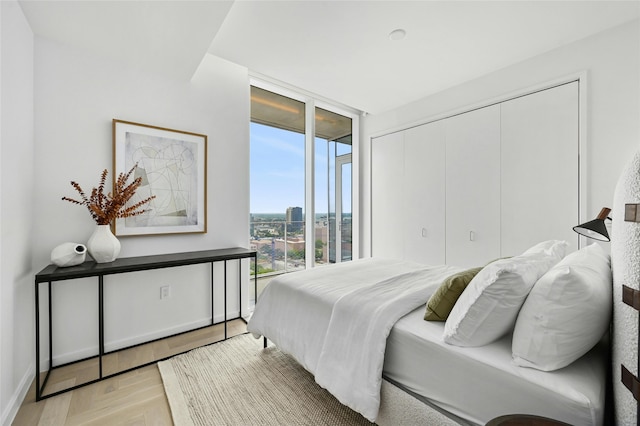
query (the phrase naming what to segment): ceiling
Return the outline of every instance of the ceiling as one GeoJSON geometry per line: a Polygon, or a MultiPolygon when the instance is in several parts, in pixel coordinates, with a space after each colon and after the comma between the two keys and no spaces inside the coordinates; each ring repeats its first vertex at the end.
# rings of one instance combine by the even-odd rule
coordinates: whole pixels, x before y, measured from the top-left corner
{"type": "MultiPolygon", "coordinates": [[[[279,94],[268,91],[252,85],[251,90],[251,123],[256,123],[304,134],[306,122],[304,103],[279,94]]],[[[315,136],[330,141],[336,141],[340,143],[351,145],[352,141],[352,118],[316,107],[314,113],[315,122],[314,124],[315,136]]]]}
{"type": "Polygon", "coordinates": [[[19,0],[30,26],[36,35],[88,49],[102,55],[175,78],[190,79],[206,54],[212,54],[245,67],[254,75],[268,78],[367,113],[378,113],[386,111],[623,23],[640,17],[640,0],[616,1],[523,1],[427,1],[363,0],[353,1],[271,0],[201,1],[178,0],[170,1],[48,1],[19,0]],[[392,41],[388,35],[396,29],[405,29],[406,38],[392,41]]]}

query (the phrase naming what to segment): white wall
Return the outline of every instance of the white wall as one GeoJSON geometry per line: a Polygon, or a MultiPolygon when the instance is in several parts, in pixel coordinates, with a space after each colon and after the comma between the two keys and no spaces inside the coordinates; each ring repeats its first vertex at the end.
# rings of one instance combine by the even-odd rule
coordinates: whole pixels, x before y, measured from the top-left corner
{"type": "MultiPolygon", "coordinates": [[[[75,180],[88,190],[97,185],[101,171],[107,167],[111,177],[112,151],[111,122],[113,118],[208,135],[208,230],[207,234],[121,237],[122,249],[120,257],[248,246],[249,190],[249,81],[247,69],[212,56],[205,57],[191,81],[179,81],[97,57],[90,52],[33,36],[19,6],[13,2],[2,2],[2,177],[1,302],[1,380],[0,395],[3,424],[12,419],[22,400],[22,393],[31,382],[35,371],[34,340],[33,275],[50,263],[50,251],[64,241],[86,242],[95,226],[85,208],[61,200],[62,196],[76,196],[69,182],[75,180]]],[[[143,273],[128,274],[105,279],[107,345],[127,343],[204,322],[209,312],[207,298],[208,268],[195,266],[143,273]],[[160,301],[160,285],[172,285],[171,298],[160,301]]],[[[59,362],[94,350],[97,346],[97,280],[87,279],[54,284],[54,329],[55,339],[54,355],[59,362]]],[[[229,281],[234,282],[238,264],[229,264],[229,281]]],[[[216,283],[221,280],[222,267],[215,266],[216,283]]],[[[219,296],[215,316],[220,318],[222,301],[219,296]]],[[[237,311],[237,303],[230,302],[230,315],[237,311]]]]}
{"type": "Polygon", "coordinates": [[[586,205],[588,217],[595,217],[602,206],[611,206],[616,182],[619,174],[627,161],[640,146],[640,21],[637,20],[549,52],[394,110],[382,114],[366,116],[362,123],[363,133],[361,157],[361,200],[363,212],[361,226],[361,252],[363,257],[370,256],[370,142],[371,136],[408,126],[451,111],[455,111],[572,74],[587,71],[587,178],[586,205]]]}
{"type": "Polygon", "coordinates": [[[12,420],[33,377],[33,279],[31,261],[33,250],[31,238],[33,220],[34,128],[33,41],[33,35],[19,5],[14,1],[2,1],[0,5],[0,49],[1,55],[0,70],[0,289],[0,424],[6,424],[12,420]]]}
{"type": "Polygon", "coordinates": [[[246,69],[213,57],[205,60],[192,82],[178,81],[143,72],[95,57],[89,53],[37,37],[35,50],[36,130],[36,217],[34,228],[41,241],[34,254],[35,265],[46,265],[52,247],[64,241],[86,241],[95,226],[85,208],[61,201],[62,195],[73,196],[77,195],[68,182],[76,179],[85,189],[97,185],[100,173],[104,168],[111,169],[112,154],[111,119],[115,118],[208,135],[208,232],[204,234],[161,236],[123,237],[120,257],[247,245],[248,239],[248,175],[249,89],[246,69]]]}
{"type": "MultiPolygon", "coordinates": [[[[60,200],[63,195],[76,196],[69,182],[74,179],[87,191],[98,183],[100,173],[104,168],[111,169],[112,153],[111,122],[113,118],[208,135],[208,173],[207,177],[208,229],[207,234],[121,237],[122,257],[200,250],[248,245],[248,201],[249,97],[248,74],[246,69],[211,56],[206,57],[191,82],[173,80],[114,63],[83,51],[48,40],[36,38],[35,49],[36,150],[35,163],[35,218],[33,224],[37,242],[34,248],[34,268],[48,265],[51,248],[65,241],[86,242],[95,226],[86,209],[60,200]]],[[[198,267],[170,269],[157,272],[128,274],[105,278],[105,312],[107,348],[157,337],[203,323],[208,315],[208,290],[208,267],[198,267]],[[160,300],[160,286],[171,285],[171,300],[160,300]]],[[[97,349],[96,279],[85,279],[54,285],[54,301],[60,308],[54,312],[54,359],[57,364],[90,355],[97,349]]],[[[238,306],[230,306],[232,314],[238,306]]]]}

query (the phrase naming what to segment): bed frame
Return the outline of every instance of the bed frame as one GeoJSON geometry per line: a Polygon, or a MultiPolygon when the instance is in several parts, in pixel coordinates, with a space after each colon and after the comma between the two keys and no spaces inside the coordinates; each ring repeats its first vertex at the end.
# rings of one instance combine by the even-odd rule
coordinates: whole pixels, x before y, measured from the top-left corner
{"type": "Polygon", "coordinates": [[[446,415],[439,409],[420,400],[410,394],[406,391],[400,389],[390,382],[383,379],[381,387],[381,399],[380,408],[376,424],[380,426],[415,425],[446,426],[469,425],[464,420],[457,418],[454,420],[450,413],[446,415]]]}

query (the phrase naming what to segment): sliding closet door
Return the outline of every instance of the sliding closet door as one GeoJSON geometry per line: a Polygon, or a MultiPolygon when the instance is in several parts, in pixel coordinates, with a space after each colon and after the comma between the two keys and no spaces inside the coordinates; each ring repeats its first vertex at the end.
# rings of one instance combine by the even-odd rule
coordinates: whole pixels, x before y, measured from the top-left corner
{"type": "Polygon", "coordinates": [[[579,120],[578,82],[574,82],[502,103],[502,110],[502,255],[513,255],[521,252],[537,242],[548,239],[563,239],[569,242],[571,251],[577,250],[578,236],[571,228],[579,223],[578,176],[579,120]]]}
{"type": "Polygon", "coordinates": [[[445,144],[444,121],[431,122],[405,131],[405,162],[404,193],[405,206],[403,208],[404,213],[400,220],[404,228],[404,259],[431,265],[445,264],[445,144]]]}
{"type": "Polygon", "coordinates": [[[405,204],[403,196],[404,186],[404,137],[403,132],[399,132],[372,139],[372,162],[371,166],[372,172],[371,188],[372,218],[372,256],[377,257],[397,258],[402,259],[404,255],[403,226],[403,209],[405,204]]]}
{"type": "Polygon", "coordinates": [[[500,105],[493,105],[446,119],[446,232],[447,238],[446,251],[446,264],[465,267],[480,266],[500,256],[500,105]]]}

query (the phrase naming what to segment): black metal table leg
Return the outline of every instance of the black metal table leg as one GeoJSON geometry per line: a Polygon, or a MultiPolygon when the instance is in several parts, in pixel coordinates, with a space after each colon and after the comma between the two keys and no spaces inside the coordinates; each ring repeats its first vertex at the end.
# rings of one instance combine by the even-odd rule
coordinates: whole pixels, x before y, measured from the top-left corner
{"type": "Polygon", "coordinates": [[[99,329],[99,378],[102,379],[103,377],[103,357],[105,352],[104,349],[104,299],[103,289],[104,285],[103,280],[103,275],[98,275],[98,289],[99,329]]]}
{"type": "Polygon", "coordinates": [[[225,260],[224,263],[224,339],[226,340],[228,336],[227,335],[227,260],[225,260]]]}
{"type": "Polygon", "coordinates": [[[36,401],[39,401],[41,399],[40,378],[39,370],[40,366],[40,326],[39,303],[39,284],[36,284],[35,289],[35,319],[36,325],[35,340],[36,338],[35,344],[36,356],[35,363],[36,397],[36,401]]]}

